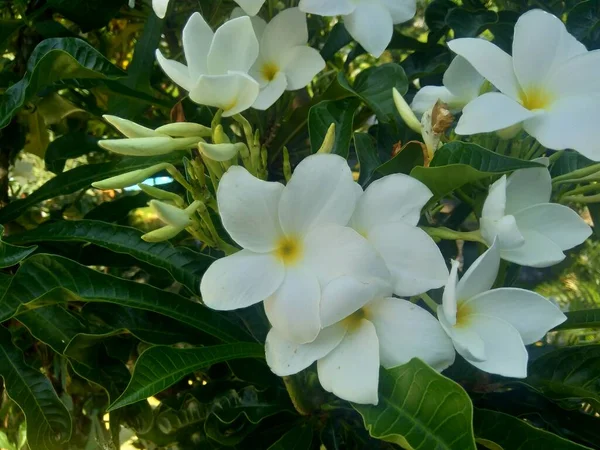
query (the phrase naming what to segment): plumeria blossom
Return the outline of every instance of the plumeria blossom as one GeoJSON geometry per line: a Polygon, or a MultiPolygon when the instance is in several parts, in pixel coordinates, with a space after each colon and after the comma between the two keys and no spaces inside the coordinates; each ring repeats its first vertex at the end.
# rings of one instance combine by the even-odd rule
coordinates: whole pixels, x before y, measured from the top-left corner
{"type": "Polygon", "coordinates": [[[498,247],[495,242],[487,251],[476,260],[459,281],[457,276],[459,263],[453,260],[451,273],[443,294],[443,304],[438,307],[437,315],[442,326],[452,341],[456,351],[474,366],[486,372],[509,377],[522,378],[527,377],[527,366],[528,354],[525,346],[540,340],[548,331],[566,320],[566,316],[551,302],[535,292],[516,288],[505,288],[491,289],[499,271],[500,255],[498,247]]]}
{"type": "Polygon", "coordinates": [[[232,310],[249,306],[264,300],[265,311],[270,322],[281,334],[291,341],[301,343],[311,342],[317,337],[322,325],[322,311],[332,317],[344,317],[369,301],[380,284],[388,281],[390,275],[384,263],[366,239],[347,226],[357,203],[356,186],[347,162],[338,155],[320,154],[308,157],[299,164],[287,185],[259,180],[242,167],[233,166],[223,176],[219,184],[217,195],[220,216],[224,227],[232,238],[243,250],[214,262],[204,275],[200,286],[203,300],[209,307],[220,310],[232,310]],[[346,294],[353,296],[347,300],[346,294]]]}
{"type": "Polygon", "coordinates": [[[362,404],[378,404],[379,367],[392,368],[406,363],[416,356],[440,372],[454,363],[455,351],[439,322],[426,310],[408,301],[388,296],[382,290],[372,301],[350,316],[323,329],[313,342],[301,345],[289,341],[274,327],[268,334],[265,346],[267,362],[273,372],[280,376],[291,375],[305,369],[316,361],[319,379],[323,388],[343,399],[362,404]]]}
{"type": "Polygon", "coordinates": [[[251,20],[260,43],[260,51],[258,59],[249,73],[260,83],[261,92],[253,105],[255,109],[265,110],[276,102],[286,90],[291,91],[303,88],[309,84],[314,77],[325,68],[325,62],[317,50],[307,46],[308,38],[308,30],[305,14],[297,8],[289,8],[281,12],[268,24],[262,19],[256,16],[251,20]]]}
{"type": "Polygon", "coordinates": [[[214,32],[199,13],[193,13],[183,30],[183,47],[187,65],[165,58],[159,50],[156,51],[157,60],[164,72],[177,84],[189,92],[190,99],[199,104],[221,108],[225,117],[234,115],[251,107],[259,94],[259,85],[248,73],[258,57],[259,45],[249,17],[240,17],[226,22],[214,32]]]}
{"type": "Polygon", "coordinates": [[[475,99],[465,107],[456,129],[456,134],[467,135],[500,130],[519,124],[545,147],[557,150],[571,148],[594,160],[600,159],[600,129],[597,125],[600,117],[600,84],[597,76],[600,70],[600,51],[589,51],[570,34],[560,19],[541,10],[532,10],[522,15],[516,23],[513,44],[512,57],[490,42],[483,39],[473,38],[456,39],[448,43],[451,50],[464,58],[500,91],[487,93],[475,99]]]}
{"type": "Polygon", "coordinates": [[[331,0],[327,1],[319,0],[300,0],[299,7],[302,12],[324,16],[343,16],[345,26],[349,33],[361,46],[375,57],[379,57],[386,49],[392,38],[394,24],[400,24],[413,18],[416,11],[416,0],[331,0]]]}
{"type": "Polygon", "coordinates": [[[485,80],[473,67],[467,60],[457,55],[453,60],[444,74],[443,79],[443,86],[426,86],[420,89],[415,96],[411,105],[412,110],[419,115],[423,114],[434,106],[439,99],[447,105],[449,110],[455,113],[461,111],[464,106],[479,96],[482,87],[485,80]]]}
{"type": "MultiPolygon", "coordinates": [[[[235,0],[236,2],[248,15],[253,16],[257,14],[261,8],[265,1],[266,0],[235,0]]],[[[170,1],[171,0],[152,0],[152,6],[156,15],[161,19],[165,17],[170,1]]],[[[135,0],[130,0],[130,6],[133,1],[135,0]]]]}
{"type": "MultiPolygon", "coordinates": [[[[546,167],[516,170],[510,177],[503,176],[490,186],[490,190],[483,207],[480,224],[482,236],[490,246],[497,237],[497,246],[502,259],[526,266],[539,267],[548,267],[561,261],[566,257],[563,252],[584,242],[592,233],[591,229],[576,212],[564,205],[550,203],[551,189],[551,180],[549,172],[546,167]]],[[[543,158],[536,161],[547,162],[543,158]]]]}
{"type": "Polygon", "coordinates": [[[357,190],[360,195],[350,225],[368,240],[382,257],[392,276],[393,293],[400,296],[410,296],[420,294],[431,289],[442,287],[447,280],[448,272],[444,259],[438,247],[429,235],[416,226],[421,215],[421,211],[433,194],[423,183],[407,175],[394,174],[375,181],[361,194],[362,189],[358,185],[357,190]]]}

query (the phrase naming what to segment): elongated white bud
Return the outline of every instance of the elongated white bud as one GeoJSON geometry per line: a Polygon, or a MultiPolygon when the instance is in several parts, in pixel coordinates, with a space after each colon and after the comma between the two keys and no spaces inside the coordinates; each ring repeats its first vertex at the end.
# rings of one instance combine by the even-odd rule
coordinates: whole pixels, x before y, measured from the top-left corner
{"type": "Polygon", "coordinates": [[[150,205],[160,219],[165,223],[174,227],[178,227],[182,229],[190,225],[192,220],[191,218],[195,212],[203,203],[199,201],[194,202],[185,209],[182,209],[158,200],[151,200],[150,205]]]}
{"type": "Polygon", "coordinates": [[[328,129],[328,130],[321,146],[317,153],[331,153],[334,147],[335,143],[335,138],[336,126],[333,122],[328,129]]]}
{"type": "Polygon", "coordinates": [[[121,189],[141,183],[155,174],[170,167],[172,164],[162,163],[144,169],[140,169],[93,183],[92,186],[98,189],[121,189]]]}
{"type": "Polygon", "coordinates": [[[98,145],[104,149],[119,154],[131,156],[152,156],[166,154],[174,151],[187,149],[195,146],[198,142],[198,138],[173,138],[166,136],[152,137],[125,139],[99,141],[98,145]]]}
{"type": "Polygon", "coordinates": [[[138,188],[150,196],[158,200],[166,201],[171,202],[178,206],[182,207],[184,205],[184,201],[181,197],[174,193],[157,188],[156,187],[144,184],[138,184],[138,188]]]}
{"type": "Polygon", "coordinates": [[[149,242],[161,242],[172,238],[179,234],[183,229],[178,227],[174,227],[169,225],[145,234],[141,237],[144,241],[149,242]]]}
{"type": "Polygon", "coordinates": [[[238,152],[244,153],[248,151],[246,145],[242,143],[230,144],[209,144],[201,142],[198,145],[199,150],[203,156],[211,160],[221,162],[227,161],[236,156],[238,152]]]}
{"type": "Polygon", "coordinates": [[[154,137],[158,136],[155,131],[131,121],[126,119],[121,118],[116,116],[108,115],[104,115],[103,118],[110,124],[125,136],[130,138],[154,137]]]}
{"type": "Polygon", "coordinates": [[[421,132],[421,124],[408,104],[396,88],[393,88],[393,99],[396,107],[401,117],[407,126],[409,127],[414,131],[420,134],[421,132]]]}
{"type": "Polygon", "coordinates": [[[159,127],[154,131],[157,133],[174,137],[209,137],[213,134],[211,128],[196,123],[180,122],[176,122],[159,127]]]}

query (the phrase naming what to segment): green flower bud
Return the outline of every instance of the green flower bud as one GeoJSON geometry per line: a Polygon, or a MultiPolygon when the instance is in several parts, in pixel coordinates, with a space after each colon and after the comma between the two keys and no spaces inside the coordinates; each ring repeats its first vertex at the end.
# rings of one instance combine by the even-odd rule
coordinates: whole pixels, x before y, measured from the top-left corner
{"type": "Polygon", "coordinates": [[[164,162],[145,169],[141,169],[130,172],[103,180],[98,182],[92,183],[92,187],[99,189],[121,189],[141,183],[155,174],[170,167],[172,165],[164,162]]]}
{"type": "Polygon", "coordinates": [[[331,153],[334,147],[335,143],[335,136],[336,126],[333,122],[328,129],[328,130],[321,146],[317,153],[331,153]]]}
{"type": "Polygon", "coordinates": [[[166,136],[150,137],[126,139],[108,140],[101,141],[98,143],[101,148],[118,154],[132,156],[152,156],[166,154],[170,153],[174,151],[187,149],[191,148],[197,144],[200,139],[196,137],[186,138],[173,138],[166,136]]]}
{"type": "Polygon", "coordinates": [[[110,124],[120,132],[128,138],[134,138],[155,137],[159,135],[155,131],[140,125],[134,122],[116,116],[108,115],[104,115],[103,118],[110,124]]]}
{"type": "Polygon", "coordinates": [[[209,137],[213,134],[211,128],[199,124],[183,122],[177,122],[162,126],[156,129],[155,132],[173,137],[209,137]]]}
{"type": "Polygon", "coordinates": [[[396,107],[401,117],[407,126],[417,133],[421,134],[421,124],[408,104],[396,88],[393,88],[393,99],[396,107]]]}
{"type": "Polygon", "coordinates": [[[211,160],[221,162],[227,161],[235,157],[240,152],[247,153],[248,150],[245,144],[241,143],[231,144],[227,143],[221,144],[209,144],[201,142],[198,145],[198,149],[203,156],[211,160]]]}

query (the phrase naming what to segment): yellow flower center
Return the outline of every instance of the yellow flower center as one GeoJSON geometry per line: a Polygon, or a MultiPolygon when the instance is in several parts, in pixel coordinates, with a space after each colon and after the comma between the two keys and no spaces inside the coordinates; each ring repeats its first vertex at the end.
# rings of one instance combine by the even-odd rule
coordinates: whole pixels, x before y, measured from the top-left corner
{"type": "Polygon", "coordinates": [[[531,110],[547,109],[551,104],[554,100],[552,95],[547,91],[542,88],[536,87],[532,87],[528,89],[521,92],[519,96],[519,100],[526,109],[531,110]]]}
{"type": "Polygon", "coordinates": [[[456,318],[456,327],[464,327],[468,326],[470,319],[470,314],[472,313],[471,308],[467,305],[461,305],[459,301],[456,318]]]}
{"type": "Polygon", "coordinates": [[[347,327],[350,332],[355,329],[359,326],[362,319],[367,317],[367,313],[363,309],[359,309],[359,310],[355,312],[343,320],[342,323],[347,327]]]}
{"type": "Polygon", "coordinates": [[[262,66],[261,73],[266,80],[271,81],[275,78],[279,71],[279,67],[275,64],[271,63],[266,63],[262,66]]]}
{"type": "Polygon", "coordinates": [[[302,242],[298,239],[294,237],[283,237],[276,243],[275,253],[276,257],[286,266],[294,265],[301,259],[303,251],[302,246],[302,242]]]}

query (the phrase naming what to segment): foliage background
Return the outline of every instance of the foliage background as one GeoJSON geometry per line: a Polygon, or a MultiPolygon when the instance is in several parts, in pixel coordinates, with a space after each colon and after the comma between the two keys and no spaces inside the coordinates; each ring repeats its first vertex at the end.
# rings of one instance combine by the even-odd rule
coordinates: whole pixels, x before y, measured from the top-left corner
{"type": "MultiPolygon", "coordinates": [[[[100,117],[107,112],[154,128],[168,122],[185,120],[209,125],[215,111],[194,104],[155,66],[154,51],[158,46],[175,59],[181,55],[180,31],[192,11],[200,11],[213,27],[223,22],[236,4],[226,0],[178,0],[165,21],[158,20],[144,1],[129,9],[126,0],[0,0],[0,221],[4,226],[4,239],[0,246],[0,372],[5,384],[0,390],[0,449],[117,449],[125,442],[140,448],[214,448],[357,449],[364,448],[467,449],[476,447],[507,450],[600,448],[600,346],[594,326],[600,323],[600,248],[597,228],[593,239],[571,253],[565,263],[546,270],[507,268],[504,284],[533,288],[558,302],[570,315],[569,325],[530,349],[530,378],[519,382],[485,374],[460,361],[444,374],[464,388],[432,372],[417,361],[382,374],[383,406],[355,408],[320,391],[314,370],[283,380],[271,374],[261,358],[267,324],[260,308],[225,315],[209,312],[197,302],[199,276],[215,256],[184,235],[172,243],[146,244],[138,236],[159,224],[145,206],[151,198],[142,191],[91,191],[91,182],[151,164],[147,158],[118,158],[99,149],[98,139],[118,136],[100,117]],[[155,385],[131,383],[122,397],[135,364],[137,374],[145,373],[155,385]],[[122,407],[105,414],[119,397],[122,407]],[[288,392],[307,392],[290,400],[288,392]],[[476,412],[471,426],[471,402],[476,412]]],[[[406,172],[423,163],[419,148],[405,147],[401,155],[393,157],[402,145],[419,138],[396,117],[390,93],[395,86],[410,100],[416,91],[415,83],[438,85],[452,57],[444,42],[446,38],[485,35],[509,52],[515,20],[525,11],[538,6],[566,19],[568,29],[590,49],[600,48],[600,1],[578,1],[436,0],[422,4],[413,22],[397,27],[389,51],[377,62],[353,43],[341,25],[320,17],[310,17],[311,46],[320,49],[328,68],[307,90],[287,94],[265,114],[246,112],[269,152],[270,179],[283,179],[284,145],[289,149],[292,166],[319,146],[331,121],[338,124],[334,151],[360,166],[359,181],[364,184],[387,173],[406,172]]],[[[445,195],[446,203],[428,223],[467,231],[472,229],[471,212],[482,204],[489,178],[477,149],[460,147],[455,152],[473,156],[459,160],[479,172],[477,181],[462,187],[459,195],[445,195]]],[[[592,163],[576,154],[566,153],[550,168],[555,178],[592,163]]],[[[479,254],[474,242],[458,249],[451,240],[440,243],[447,259],[461,252],[467,264],[479,254]]],[[[268,13],[297,1],[268,1],[268,13]]],[[[591,218],[600,217],[596,204],[581,212],[591,218]]],[[[160,187],[183,194],[180,185],[168,183],[160,187]]],[[[487,149],[497,150],[498,141],[485,142],[487,149]]],[[[242,133],[233,126],[231,136],[242,133]]]]}

